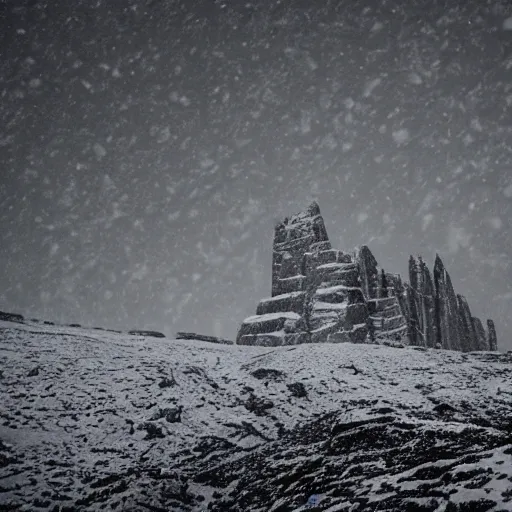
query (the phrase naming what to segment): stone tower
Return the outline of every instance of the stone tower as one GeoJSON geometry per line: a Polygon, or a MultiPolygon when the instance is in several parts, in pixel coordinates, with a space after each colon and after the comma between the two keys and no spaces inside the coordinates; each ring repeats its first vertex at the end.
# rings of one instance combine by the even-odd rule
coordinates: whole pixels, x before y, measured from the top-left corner
{"type": "Polygon", "coordinates": [[[477,350],[496,350],[497,342],[493,320],[487,320],[488,334],[479,319],[472,316],[465,298],[455,293],[450,277],[437,254],[432,275],[421,258],[409,260],[409,283],[402,283],[400,276],[387,273],[381,268],[368,247],[364,246],[350,254],[332,248],[318,204],[314,202],[303,212],[296,214],[276,225],[273,248],[271,297],[260,301],[255,315],[244,320],[237,336],[237,344],[273,346],[321,342],[396,343],[464,351],[477,350]]]}

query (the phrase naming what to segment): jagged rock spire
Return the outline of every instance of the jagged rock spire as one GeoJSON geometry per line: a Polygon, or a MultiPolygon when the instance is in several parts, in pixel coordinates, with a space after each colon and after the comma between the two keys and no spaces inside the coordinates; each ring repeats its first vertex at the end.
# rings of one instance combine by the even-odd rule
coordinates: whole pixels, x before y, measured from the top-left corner
{"type": "Polygon", "coordinates": [[[377,297],[378,281],[378,263],[371,251],[365,244],[356,253],[356,257],[359,263],[361,278],[361,286],[366,299],[373,299],[377,297]]]}
{"type": "Polygon", "coordinates": [[[321,215],[320,208],[317,202],[313,200],[306,210],[306,213],[310,215],[309,216],[313,217],[314,216],[321,215]]]}
{"type": "Polygon", "coordinates": [[[496,332],[495,325],[492,319],[488,319],[487,321],[488,333],[488,342],[489,350],[494,351],[498,350],[497,349],[497,336],[496,332]]]}
{"type": "Polygon", "coordinates": [[[302,266],[304,253],[321,250],[330,250],[331,248],[324,221],[321,215],[319,205],[313,201],[306,210],[287,218],[283,222],[276,225],[274,234],[272,276],[272,297],[289,291],[301,291],[300,276],[304,275],[302,266]],[[296,278],[294,282],[288,280],[296,278]]]}
{"type": "Polygon", "coordinates": [[[494,323],[489,319],[487,334],[481,321],[473,316],[464,297],[456,294],[449,275],[439,255],[436,255],[432,274],[421,257],[409,259],[409,284],[403,284],[399,276],[387,273],[382,269],[368,247],[363,246],[352,255],[332,249],[318,203],[314,201],[303,211],[283,220],[275,226],[273,250],[272,279],[272,297],[259,303],[256,315],[245,320],[238,333],[237,344],[277,345],[326,341],[337,342],[341,341],[366,342],[393,341],[431,348],[435,347],[462,351],[495,349],[497,343],[494,323]]]}

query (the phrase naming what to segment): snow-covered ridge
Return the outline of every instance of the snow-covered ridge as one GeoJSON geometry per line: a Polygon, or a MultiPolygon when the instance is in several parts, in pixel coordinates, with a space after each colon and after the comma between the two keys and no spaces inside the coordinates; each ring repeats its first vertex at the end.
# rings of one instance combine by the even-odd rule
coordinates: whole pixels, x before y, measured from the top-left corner
{"type": "Polygon", "coordinates": [[[1,321],[0,326],[1,395],[0,452],[0,505],[6,510],[86,511],[107,510],[144,511],[302,511],[310,495],[318,494],[321,510],[338,511],[456,510],[510,510],[512,493],[512,354],[458,352],[344,343],[272,347],[221,345],[200,341],[164,339],[69,327],[1,321]]]}

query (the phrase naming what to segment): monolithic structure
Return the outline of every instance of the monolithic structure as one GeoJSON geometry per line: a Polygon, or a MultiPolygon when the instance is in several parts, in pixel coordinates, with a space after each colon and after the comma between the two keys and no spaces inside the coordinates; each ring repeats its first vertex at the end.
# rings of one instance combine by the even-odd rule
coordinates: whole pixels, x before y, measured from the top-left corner
{"type": "Polygon", "coordinates": [[[381,269],[368,247],[364,246],[352,253],[332,249],[318,204],[314,203],[305,211],[286,219],[275,227],[272,270],[272,297],[260,301],[255,315],[244,320],[237,336],[237,344],[274,346],[326,342],[382,343],[386,342],[465,351],[497,349],[496,331],[492,320],[487,320],[487,332],[480,319],[473,317],[464,297],[455,293],[450,277],[438,255],[432,274],[421,258],[417,260],[411,256],[409,263],[409,283],[403,283],[400,276],[388,273],[381,269]]]}

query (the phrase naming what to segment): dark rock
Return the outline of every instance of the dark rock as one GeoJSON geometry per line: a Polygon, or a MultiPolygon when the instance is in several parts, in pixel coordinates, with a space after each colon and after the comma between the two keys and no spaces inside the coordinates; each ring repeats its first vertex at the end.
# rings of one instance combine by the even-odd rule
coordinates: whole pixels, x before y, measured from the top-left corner
{"type": "Polygon", "coordinates": [[[171,374],[170,378],[166,376],[159,382],[158,386],[162,389],[175,386],[177,383],[174,377],[172,370],[171,369],[171,374]]]}
{"type": "Polygon", "coordinates": [[[158,386],[162,389],[174,386],[176,385],[176,381],[173,379],[169,379],[168,377],[164,377],[159,383],[158,386]]]}
{"type": "Polygon", "coordinates": [[[153,423],[149,422],[145,422],[138,426],[137,430],[145,430],[147,433],[145,440],[151,440],[165,437],[161,427],[153,423]]]}
{"type": "Polygon", "coordinates": [[[283,312],[293,312],[298,314],[302,314],[304,305],[304,299],[305,291],[300,291],[291,294],[276,296],[270,299],[261,301],[257,307],[256,315],[262,315],[283,312]]]}
{"type": "Polygon", "coordinates": [[[5,321],[13,322],[22,323],[24,322],[24,318],[22,315],[0,311],[0,320],[5,321]]]}
{"type": "Polygon", "coordinates": [[[497,351],[497,336],[494,322],[490,319],[487,320],[488,342],[488,346],[490,351],[497,351]]]}
{"type": "Polygon", "coordinates": [[[354,371],[354,375],[356,375],[360,373],[360,370],[356,368],[354,364],[351,365],[344,368],[349,369],[350,369],[354,371]]]}
{"type": "Polygon", "coordinates": [[[29,377],[33,377],[39,375],[39,367],[35,367],[26,375],[29,377]]]}
{"type": "Polygon", "coordinates": [[[287,384],[287,387],[293,396],[297,398],[307,398],[308,394],[306,389],[303,383],[298,382],[294,382],[296,383],[287,384]]]}
{"type": "Polygon", "coordinates": [[[192,452],[197,452],[202,458],[214,452],[220,452],[235,449],[236,445],[232,443],[225,439],[214,436],[202,438],[198,444],[192,448],[192,452]]]}
{"type": "Polygon", "coordinates": [[[434,411],[440,414],[444,414],[457,412],[455,408],[448,404],[442,403],[440,403],[433,408],[434,411]]]}
{"type": "Polygon", "coordinates": [[[268,410],[274,407],[274,403],[272,401],[265,398],[256,397],[252,392],[250,396],[244,403],[244,405],[247,410],[256,414],[260,416],[267,414],[267,410],[268,410]]]}
{"type": "Polygon", "coordinates": [[[217,337],[188,332],[178,332],[176,335],[176,339],[193,340],[204,341],[212,343],[221,344],[233,344],[233,341],[217,337]]]}
{"type": "Polygon", "coordinates": [[[495,501],[486,499],[481,499],[479,500],[473,500],[468,502],[462,503],[457,503],[449,502],[445,508],[445,512],[485,512],[494,508],[497,504],[495,501]]]}
{"type": "Polygon", "coordinates": [[[436,255],[434,267],[434,279],[435,295],[434,299],[435,311],[436,339],[436,346],[446,349],[461,350],[461,334],[459,331],[460,324],[458,315],[451,313],[457,311],[457,301],[450,278],[439,255],[436,255]]]}
{"type": "Polygon", "coordinates": [[[132,435],[134,434],[134,421],[130,419],[125,419],[126,423],[130,425],[130,429],[129,434],[132,435]]]}
{"type": "Polygon", "coordinates": [[[165,334],[156,331],[146,330],[132,330],[127,333],[131,335],[150,337],[161,338],[165,338],[165,334]]]}
{"type": "Polygon", "coordinates": [[[361,277],[361,287],[364,295],[369,299],[377,298],[378,280],[378,266],[376,259],[367,246],[363,245],[357,255],[357,260],[359,268],[359,272],[361,277]]]}
{"type": "Polygon", "coordinates": [[[287,375],[283,372],[278,370],[272,369],[259,368],[250,374],[257,379],[262,380],[270,380],[279,381],[283,380],[287,375]]]}
{"type": "Polygon", "coordinates": [[[164,418],[167,422],[172,423],[176,423],[181,422],[181,414],[183,410],[183,406],[179,406],[174,408],[168,408],[160,409],[154,413],[151,419],[153,421],[164,418]]]}

